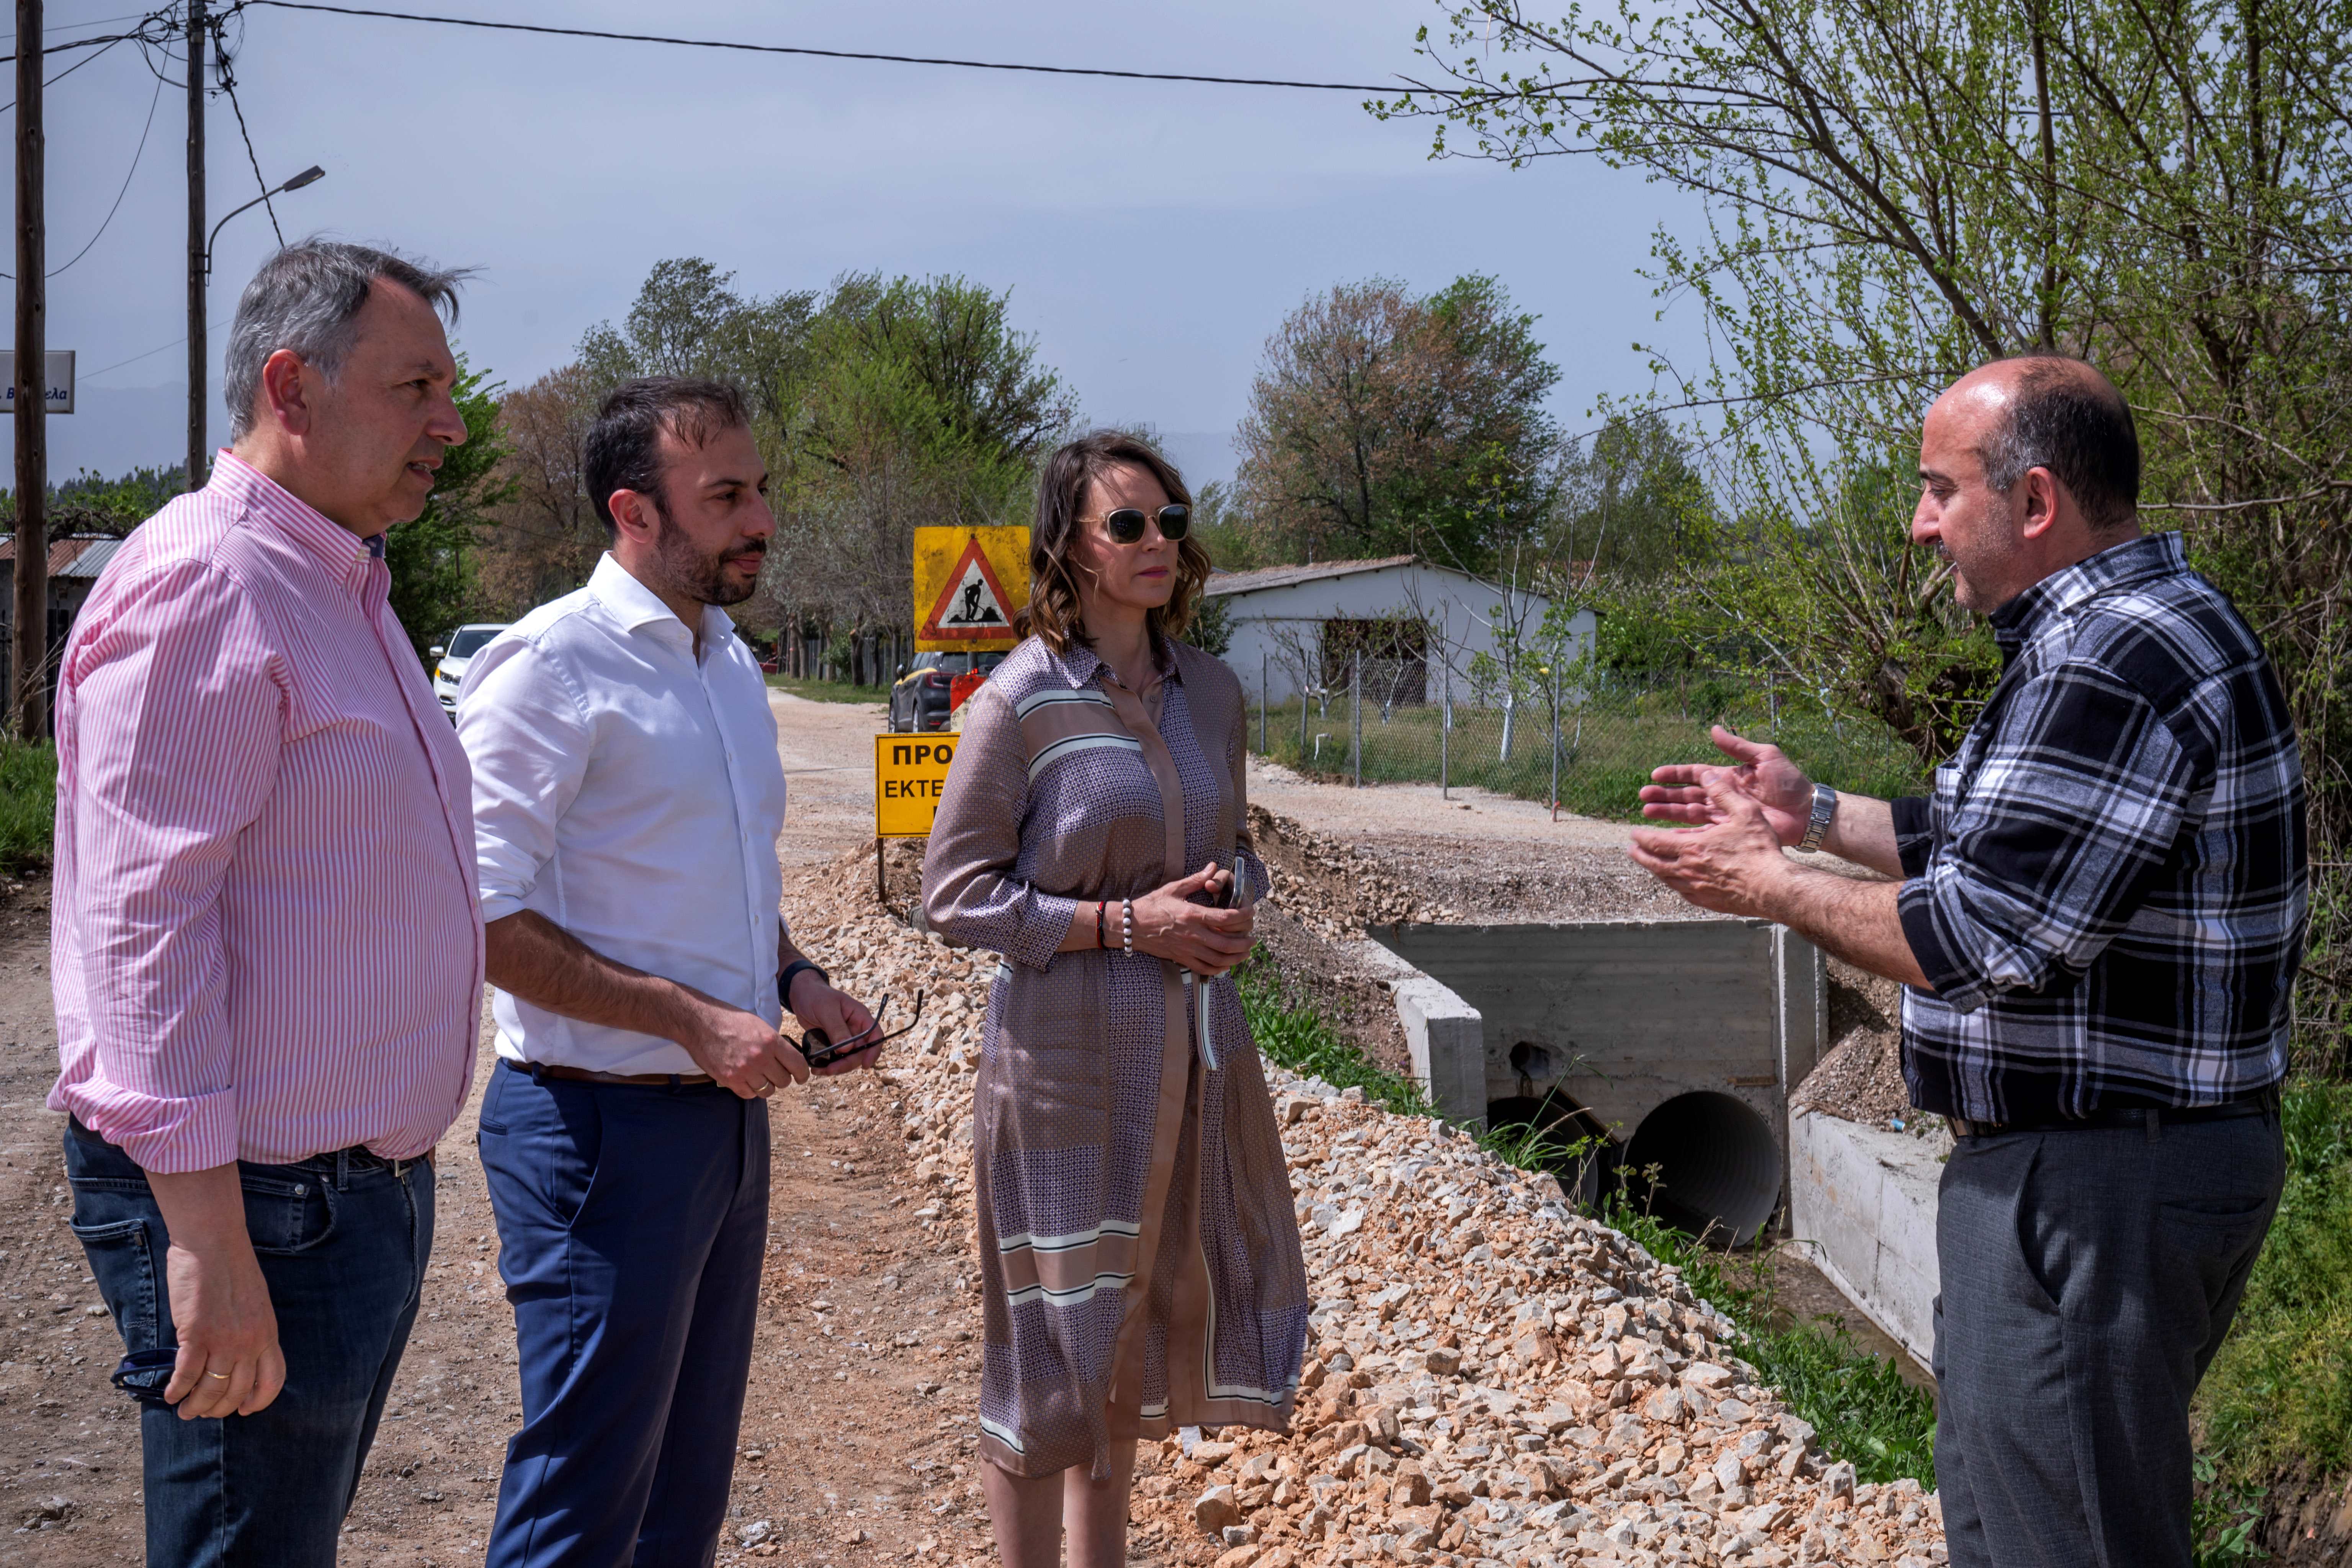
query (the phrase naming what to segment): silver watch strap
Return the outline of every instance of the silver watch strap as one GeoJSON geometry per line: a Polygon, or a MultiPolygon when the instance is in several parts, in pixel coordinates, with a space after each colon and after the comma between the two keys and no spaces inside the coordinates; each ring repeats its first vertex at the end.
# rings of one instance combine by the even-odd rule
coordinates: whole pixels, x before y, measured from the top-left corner
{"type": "Polygon", "coordinates": [[[1838,802],[1837,791],[1824,784],[1814,784],[1811,808],[1806,831],[1797,847],[1800,850],[1810,853],[1819,851],[1833,818],[1838,802]]]}

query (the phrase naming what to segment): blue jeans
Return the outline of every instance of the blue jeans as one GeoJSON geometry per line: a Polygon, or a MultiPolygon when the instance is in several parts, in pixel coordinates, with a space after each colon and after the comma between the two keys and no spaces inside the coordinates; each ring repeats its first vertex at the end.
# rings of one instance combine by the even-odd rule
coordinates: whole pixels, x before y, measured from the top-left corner
{"type": "Polygon", "coordinates": [[[516,1321],[524,1425],[509,1443],[488,1554],[488,1568],[690,1568],[711,1563],[727,1508],[752,1345],[770,1198],[768,1106],[715,1086],[614,1085],[539,1077],[503,1061],[486,1088],[478,1141],[500,1237],[500,1268],[516,1321]]]}
{"type": "Polygon", "coordinates": [[[411,1163],[400,1175],[371,1157],[344,1152],[283,1166],[240,1163],[247,1226],[274,1308],[288,1380],[274,1403],[253,1415],[184,1421],[160,1401],[177,1348],[164,1267],[168,1234],[144,1173],[126,1153],[75,1122],[62,1140],[74,1203],[72,1224],[127,1352],[115,1381],[141,1403],[147,1563],[159,1568],[333,1568],[338,1537],[417,1310],[435,1218],[432,1168],[411,1163]]]}

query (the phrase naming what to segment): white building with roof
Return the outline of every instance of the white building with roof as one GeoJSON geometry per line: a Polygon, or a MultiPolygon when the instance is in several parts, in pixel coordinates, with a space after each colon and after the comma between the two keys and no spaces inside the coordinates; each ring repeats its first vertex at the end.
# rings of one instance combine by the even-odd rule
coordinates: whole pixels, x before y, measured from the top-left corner
{"type": "MultiPolygon", "coordinates": [[[[1253,701],[1286,702],[1305,688],[1344,689],[1352,658],[1365,657],[1368,684],[1378,679],[1402,702],[1437,701],[1450,679],[1455,701],[1469,700],[1465,673],[1475,655],[1495,655],[1516,636],[1528,645],[1538,637],[1551,605],[1544,596],[1503,587],[1410,554],[1379,559],[1329,562],[1212,574],[1204,595],[1228,611],[1233,637],[1224,657],[1253,701]]],[[[1569,622],[1570,660],[1589,653],[1597,623],[1591,610],[1580,610],[1569,622]]]]}

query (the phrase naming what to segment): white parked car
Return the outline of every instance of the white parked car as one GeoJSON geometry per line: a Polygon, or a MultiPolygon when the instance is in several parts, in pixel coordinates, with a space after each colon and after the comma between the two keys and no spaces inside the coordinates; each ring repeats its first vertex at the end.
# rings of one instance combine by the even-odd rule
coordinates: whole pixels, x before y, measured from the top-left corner
{"type": "Polygon", "coordinates": [[[437,700],[453,721],[460,684],[472,657],[508,626],[502,624],[467,624],[449,634],[446,645],[429,647],[428,655],[436,660],[433,685],[437,700]]]}

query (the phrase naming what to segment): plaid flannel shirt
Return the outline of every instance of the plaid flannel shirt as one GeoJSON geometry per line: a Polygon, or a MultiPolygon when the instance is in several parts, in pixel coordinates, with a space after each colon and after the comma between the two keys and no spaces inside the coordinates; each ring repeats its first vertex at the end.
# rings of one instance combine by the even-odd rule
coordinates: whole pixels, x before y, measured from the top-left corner
{"type": "Polygon", "coordinates": [[[2119,544],[2047,578],[1993,614],[2004,674],[1954,758],[1937,769],[1933,797],[1893,803],[1905,881],[1898,908],[1909,945],[1933,989],[1906,988],[1902,1064],[1914,1103],[1929,1111],[2000,1123],[2084,1115],[2103,1105],[2201,1106],[2244,1097],[2280,1080],[2287,1069],[2291,995],[2307,921],[2306,826],[2299,753],[2283,693],[2255,637],[2219,590],[2188,568],[2179,536],[2162,533],[2119,544]]]}

